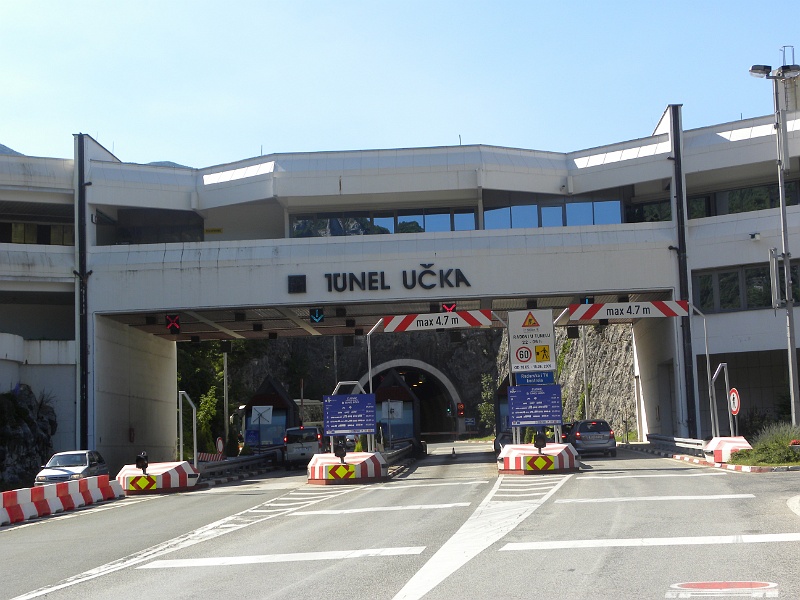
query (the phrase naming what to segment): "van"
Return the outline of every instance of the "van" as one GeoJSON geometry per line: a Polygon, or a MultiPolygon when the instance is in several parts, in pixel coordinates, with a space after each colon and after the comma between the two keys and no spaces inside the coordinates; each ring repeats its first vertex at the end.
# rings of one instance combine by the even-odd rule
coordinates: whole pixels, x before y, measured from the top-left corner
{"type": "Polygon", "coordinates": [[[284,437],[284,467],[288,470],[297,466],[306,466],[309,462],[314,454],[323,452],[324,445],[322,428],[314,426],[307,427],[301,426],[286,429],[284,437]]]}

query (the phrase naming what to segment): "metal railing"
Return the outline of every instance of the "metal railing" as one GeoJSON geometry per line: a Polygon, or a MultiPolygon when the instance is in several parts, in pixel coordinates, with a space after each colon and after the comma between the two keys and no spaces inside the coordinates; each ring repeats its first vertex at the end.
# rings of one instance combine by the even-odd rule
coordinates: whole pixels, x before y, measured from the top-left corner
{"type": "Polygon", "coordinates": [[[647,441],[655,446],[664,447],[668,449],[679,448],[690,451],[688,453],[697,456],[704,456],[703,449],[706,443],[704,440],[688,438],[682,438],[657,434],[647,434],[647,441]]]}

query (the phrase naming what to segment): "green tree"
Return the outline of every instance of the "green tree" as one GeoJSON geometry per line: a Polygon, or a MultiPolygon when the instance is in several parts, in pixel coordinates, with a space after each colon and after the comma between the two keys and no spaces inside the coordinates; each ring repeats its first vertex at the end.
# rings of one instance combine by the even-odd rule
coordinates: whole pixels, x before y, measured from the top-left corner
{"type": "Polygon", "coordinates": [[[493,379],[490,374],[485,373],[481,375],[481,402],[478,406],[479,421],[485,430],[495,434],[495,388],[493,379]]]}

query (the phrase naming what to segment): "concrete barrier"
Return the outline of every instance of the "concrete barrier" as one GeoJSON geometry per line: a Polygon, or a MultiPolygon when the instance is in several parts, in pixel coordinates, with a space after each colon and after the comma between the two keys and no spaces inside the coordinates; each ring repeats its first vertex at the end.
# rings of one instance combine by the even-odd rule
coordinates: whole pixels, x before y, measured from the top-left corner
{"type": "Polygon", "coordinates": [[[35,487],[2,492],[2,503],[0,507],[0,526],[72,510],[99,502],[125,497],[121,486],[116,480],[110,480],[107,475],[35,487]]]}
{"type": "Polygon", "coordinates": [[[731,453],[738,450],[747,449],[752,449],[752,447],[743,436],[734,436],[732,437],[716,437],[709,441],[706,445],[703,450],[706,455],[713,458],[713,462],[718,463],[727,463],[730,459],[731,453]]]}
{"type": "Polygon", "coordinates": [[[498,472],[502,474],[525,475],[555,473],[574,472],[579,470],[578,455],[574,448],[571,444],[562,444],[548,443],[542,450],[540,454],[538,449],[532,444],[505,445],[498,456],[498,472]]]}
{"type": "Polygon", "coordinates": [[[199,478],[199,474],[189,462],[185,461],[178,462],[150,463],[147,468],[147,474],[143,474],[142,470],[133,465],[125,465],[117,475],[116,479],[120,484],[126,495],[169,493],[189,490],[196,484],[199,478]]]}
{"type": "Polygon", "coordinates": [[[343,462],[333,454],[314,454],[308,466],[308,483],[321,485],[342,484],[356,484],[380,482],[388,479],[388,465],[381,453],[357,452],[351,452],[346,455],[343,462]]]}

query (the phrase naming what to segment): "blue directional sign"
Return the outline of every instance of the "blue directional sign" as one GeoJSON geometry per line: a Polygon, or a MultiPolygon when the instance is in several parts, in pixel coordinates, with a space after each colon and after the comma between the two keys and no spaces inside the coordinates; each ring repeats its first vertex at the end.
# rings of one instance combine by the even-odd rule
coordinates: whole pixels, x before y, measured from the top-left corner
{"type": "Polygon", "coordinates": [[[309,310],[309,319],[311,323],[320,323],[324,321],[324,308],[313,308],[309,310]]]}
{"type": "Polygon", "coordinates": [[[554,384],[554,371],[535,371],[533,372],[520,372],[514,374],[517,385],[533,385],[554,384]]]}
{"type": "Polygon", "coordinates": [[[532,426],[562,424],[563,417],[562,412],[561,385],[542,385],[540,386],[512,386],[508,388],[509,415],[512,426],[532,426]]]}
{"type": "Polygon", "coordinates": [[[376,434],[376,407],[374,394],[355,394],[347,395],[323,396],[323,420],[324,432],[326,436],[352,434],[376,434]]]}

